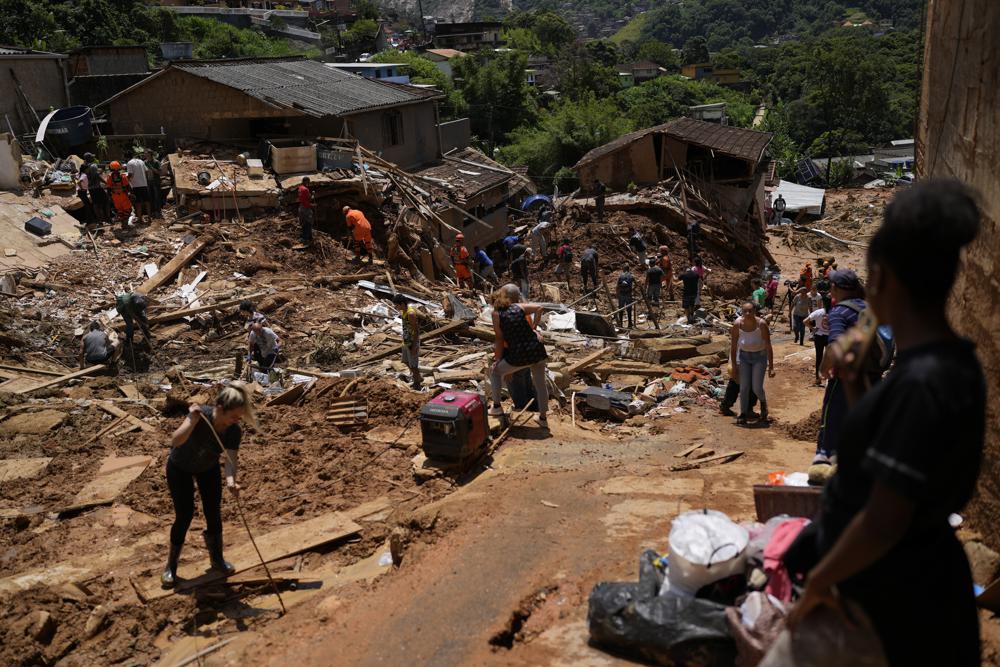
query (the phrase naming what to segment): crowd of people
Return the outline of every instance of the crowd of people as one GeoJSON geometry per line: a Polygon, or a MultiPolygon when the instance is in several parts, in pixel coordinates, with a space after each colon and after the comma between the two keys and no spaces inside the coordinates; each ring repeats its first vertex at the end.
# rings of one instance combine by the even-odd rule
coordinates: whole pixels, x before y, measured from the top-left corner
{"type": "Polygon", "coordinates": [[[83,205],[82,211],[83,221],[87,226],[120,224],[126,226],[160,217],[167,193],[163,186],[168,176],[168,166],[153,150],[136,148],[133,157],[124,164],[117,160],[109,162],[107,174],[94,154],[86,152],[75,178],[76,193],[83,205]]]}

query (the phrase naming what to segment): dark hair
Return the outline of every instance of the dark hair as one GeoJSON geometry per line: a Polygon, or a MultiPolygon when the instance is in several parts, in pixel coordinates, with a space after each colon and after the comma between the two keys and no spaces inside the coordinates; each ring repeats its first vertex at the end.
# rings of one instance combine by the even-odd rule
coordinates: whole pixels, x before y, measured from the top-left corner
{"type": "Polygon", "coordinates": [[[102,327],[98,321],[95,320],[90,322],[89,326],[89,330],[92,331],[98,330],[102,327]]]}
{"type": "Polygon", "coordinates": [[[304,185],[310,183],[311,181],[309,177],[303,177],[302,181],[300,182],[304,185]]]}
{"type": "Polygon", "coordinates": [[[980,213],[971,189],[956,179],[930,179],[916,184],[896,195],[886,209],[883,223],[873,237],[868,250],[868,263],[881,263],[891,269],[905,286],[914,300],[926,304],[941,304],[947,299],[958,270],[961,249],[976,239],[980,226],[980,213]]]}
{"type": "Polygon", "coordinates": [[[248,300],[244,300],[240,302],[238,309],[240,311],[254,311],[254,306],[252,302],[248,300]]]}
{"type": "Polygon", "coordinates": [[[393,295],[392,299],[393,303],[398,304],[406,304],[408,299],[402,294],[397,292],[397,293],[393,295]]]}
{"type": "Polygon", "coordinates": [[[832,298],[828,295],[824,295],[822,298],[822,302],[824,310],[829,311],[832,306],[832,298]]]}
{"type": "Polygon", "coordinates": [[[697,266],[701,266],[703,263],[702,257],[698,256],[694,258],[694,265],[697,266]]]}

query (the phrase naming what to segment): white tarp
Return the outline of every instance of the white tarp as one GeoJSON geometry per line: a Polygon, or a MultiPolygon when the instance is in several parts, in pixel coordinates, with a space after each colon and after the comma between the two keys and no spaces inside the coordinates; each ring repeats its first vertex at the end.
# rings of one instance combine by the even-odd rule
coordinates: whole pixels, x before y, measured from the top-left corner
{"type": "Polygon", "coordinates": [[[819,215],[825,195],[825,190],[802,185],[783,180],[780,180],[778,187],[773,191],[771,199],[772,203],[776,200],[779,194],[786,200],[786,212],[805,210],[809,214],[819,215]]]}

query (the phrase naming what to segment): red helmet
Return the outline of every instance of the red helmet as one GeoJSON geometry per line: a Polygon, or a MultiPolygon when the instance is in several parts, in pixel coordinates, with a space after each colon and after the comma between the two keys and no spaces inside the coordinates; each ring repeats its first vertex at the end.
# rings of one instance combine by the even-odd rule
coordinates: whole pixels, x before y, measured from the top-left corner
{"type": "Polygon", "coordinates": [[[120,162],[116,161],[112,161],[109,166],[113,170],[120,170],[121,166],[120,162]]]}
{"type": "Polygon", "coordinates": [[[456,241],[464,241],[465,238],[463,233],[458,233],[455,238],[456,241]]]}

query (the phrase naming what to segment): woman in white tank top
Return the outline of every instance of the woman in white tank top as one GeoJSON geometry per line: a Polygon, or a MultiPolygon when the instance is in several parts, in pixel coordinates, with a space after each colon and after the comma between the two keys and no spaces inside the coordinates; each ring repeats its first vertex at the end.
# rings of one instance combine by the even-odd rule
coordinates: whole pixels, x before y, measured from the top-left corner
{"type": "Polygon", "coordinates": [[[742,307],[742,316],[737,319],[731,330],[731,362],[735,367],[731,369],[731,377],[738,377],[740,384],[740,399],[741,411],[736,423],[747,424],[749,413],[750,393],[751,389],[761,402],[761,423],[768,423],[768,407],[764,390],[764,376],[766,371],[770,377],[774,377],[773,360],[773,351],[767,322],[756,316],[753,304],[745,303],[742,307]]]}

